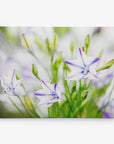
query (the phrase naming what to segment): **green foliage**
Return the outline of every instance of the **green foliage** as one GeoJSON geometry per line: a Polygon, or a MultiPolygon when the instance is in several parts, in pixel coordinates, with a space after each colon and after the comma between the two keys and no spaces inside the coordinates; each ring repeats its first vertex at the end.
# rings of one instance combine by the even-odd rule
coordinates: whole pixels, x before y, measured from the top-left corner
{"type": "Polygon", "coordinates": [[[83,91],[83,93],[81,95],[81,97],[82,101],[86,99],[88,95],[89,91],[87,90],[83,91]]]}
{"type": "Polygon", "coordinates": [[[59,37],[65,36],[64,35],[65,33],[69,31],[70,31],[70,27],[53,27],[54,31],[56,32],[59,37]]]}
{"type": "Polygon", "coordinates": [[[51,64],[52,74],[53,75],[52,79],[52,83],[54,83],[58,81],[58,70],[60,65],[62,61],[62,52],[60,52],[57,59],[56,59],[54,63],[51,64]]]}

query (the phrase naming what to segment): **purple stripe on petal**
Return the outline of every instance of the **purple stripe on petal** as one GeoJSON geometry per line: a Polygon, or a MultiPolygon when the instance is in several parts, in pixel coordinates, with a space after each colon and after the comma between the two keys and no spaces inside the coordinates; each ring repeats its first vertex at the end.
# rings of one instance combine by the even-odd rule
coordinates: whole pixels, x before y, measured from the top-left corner
{"type": "Polygon", "coordinates": [[[12,74],[11,83],[13,86],[13,81],[15,73],[15,69],[14,69],[12,74]]]}
{"type": "Polygon", "coordinates": [[[57,83],[55,83],[54,86],[54,91],[56,91],[57,83]]]}
{"type": "Polygon", "coordinates": [[[106,118],[112,118],[109,114],[109,113],[105,111],[103,114],[103,117],[106,118]]]}
{"type": "Polygon", "coordinates": [[[65,61],[65,63],[79,68],[83,69],[83,67],[77,65],[67,61],[65,61]]]}
{"type": "Polygon", "coordinates": [[[96,78],[98,78],[98,76],[94,74],[91,73],[91,75],[92,75],[96,78]]]}
{"type": "Polygon", "coordinates": [[[80,74],[80,73],[73,75],[66,78],[65,80],[71,79],[72,78],[80,74]]]}
{"type": "Polygon", "coordinates": [[[34,95],[39,96],[48,96],[46,94],[34,93],[34,95]]]}
{"type": "Polygon", "coordinates": [[[80,48],[79,49],[80,54],[82,57],[82,52],[80,48]]]}
{"type": "Polygon", "coordinates": [[[79,51],[82,61],[83,65],[86,66],[86,65],[83,58],[82,51],[79,47],[79,51]]]}
{"type": "Polygon", "coordinates": [[[101,59],[97,57],[97,58],[92,61],[89,65],[89,66],[95,63],[101,59]]]}
{"type": "Polygon", "coordinates": [[[42,83],[51,91],[54,91],[52,90],[51,90],[43,80],[42,79],[42,83]]]}
{"type": "Polygon", "coordinates": [[[55,102],[46,102],[48,103],[43,103],[38,105],[38,107],[45,105],[53,104],[55,102]]]}

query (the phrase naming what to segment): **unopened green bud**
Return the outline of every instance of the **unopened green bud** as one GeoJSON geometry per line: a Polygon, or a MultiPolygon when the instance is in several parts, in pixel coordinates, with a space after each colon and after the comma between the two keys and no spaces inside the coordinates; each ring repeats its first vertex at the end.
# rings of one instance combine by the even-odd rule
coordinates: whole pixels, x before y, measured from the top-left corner
{"type": "Polygon", "coordinates": [[[114,59],[112,59],[110,60],[100,68],[96,70],[97,72],[105,69],[108,69],[113,66],[114,62],[114,59]]]}
{"type": "Polygon", "coordinates": [[[28,38],[28,37],[23,34],[22,33],[21,42],[23,47],[29,51],[31,50],[31,44],[28,38]]]}
{"type": "Polygon", "coordinates": [[[85,90],[81,95],[81,97],[82,101],[86,99],[88,95],[89,91],[87,90],[85,90]]]}
{"type": "Polygon", "coordinates": [[[36,34],[35,37],[35,42],[41,50],[45,48],[44,47],[40,39],[36,34]]]}
{"type": "Polygon", "coordinates": [[[50,43],[48,39],[47,38],[45,42],[48,50],[50,53],[50,43]]]}
{"type": "Polygon", "coordinates": [[[33,107],[34,103],[32,99],[31,99],[27,96],[25,94],[24,98],[25,106],[31,111],[33,111],[33,107]]]}
{"type": "Polygon", "coordinates": [[[87,55],[89,45],[90,43],[90,38],[89,34],[88,34],[85,39],[85,51],[87,55]]]}
{"type": "Polygon", "coordinates": [[[71,42],[70,47],[71,52],[73,53],[74,49],[74,42],[71,42]]]}
{"type": "Polygon", "coordinates": [[[20,80],[20,78],[18,74],[16,73],[15,72],[15,76],[17,80],[20,80]]]}
{"type": "Polygon", "coordinates": [[[99,54],[98,57],[101,59],[103,53],[103,49],[102,49],[99,54]]]}
{"type": "Polygon", "coordinates": [[[85,51],[85,47],[84,46],[81,48],[84,53],[85,51]]]}
{"type": "Polygon", "coordinates": [[[60,52],[57,59],[54,63],[55,68],[58,69],[60,64],[61,64],[62,60],[62,52],[60,52]]]}
{"type": "Polygon", "coordinates": [[[57,46],[58,40],[57,35],[54,33],[52,38],[50,42],[51,54],[52,59],[53,61],[54,54],[57,46]]]}
{"type": "Polygon", "coordinates": [[[32,65],[32,73],[39,79],[40,79],[38,75],[38,71],[35,65],[33,63],[32,65]]]}

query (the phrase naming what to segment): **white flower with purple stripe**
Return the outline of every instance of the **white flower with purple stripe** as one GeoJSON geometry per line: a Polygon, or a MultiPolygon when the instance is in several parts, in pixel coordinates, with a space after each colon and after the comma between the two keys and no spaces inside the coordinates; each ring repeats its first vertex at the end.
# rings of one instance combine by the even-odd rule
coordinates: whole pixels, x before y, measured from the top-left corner
{"type": "Polygon", "coordinates": [[[96,74],[96,69],[97,63],[99,60],[98,56],[97,58],[87,57],[87,56],[79,47],[79,54],[77,58],[77,59],[72,60],[68,61],[65,61],[66,65],[67,63],[69,67],[70,67],[71,71],[68,75],[68,77],[64,80],[77,80],[86,78],[93,79],[98,78],[98,76],[96,74]]]}
{"type": "Polygon", "coordinates": [[[21,80],[16,80],[15,74],[15,70],[14,68],[13,72],[9,72],[8,76],[7,77],[0,75],[0,80],[3,91],[5,94],[14,94],[15,96],[15,91],[17,87],[21,82],[21,80]]]}
{"type": "Polygon", "coordinates": [[[60,103],[63,99],[63,97],[62,93],[60,93],[58,88],[57,83],[53,84],[48,83],[43,81],[41,81],[42,83],[42,87],[44,88],[35,93],[35,96],[39,96],[37,97],[41,100],[40,101],[38,105],[38,107],[43,106],[43,105],[48,106],[48,107],[52,105],[53,103],[58,102],[60,103]]]}

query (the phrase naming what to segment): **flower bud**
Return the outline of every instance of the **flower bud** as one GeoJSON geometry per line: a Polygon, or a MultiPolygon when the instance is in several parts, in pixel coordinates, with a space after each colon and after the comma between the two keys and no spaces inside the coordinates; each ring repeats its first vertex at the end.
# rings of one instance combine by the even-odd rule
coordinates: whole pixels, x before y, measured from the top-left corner
{"type": "Polygon", "coordinates": [[[25,106],[31,111],[33,111],[33,107],[34,103],[33,100],[32,100],[27,96],[25,94],[24,98],[25,106]]]}
{"type": "Polygon", "coordinates": [[[85,39],[85,53],[87,54],[88,49],[90,42],[90,38],[89,34],[88,34],[85,39]]]}
{"type": "Polygon", "coordinates": [[[58,40],[57,35],[54,33],[52,38],[50,42],[51,53],[51,57],[53,61],[54,54],[57,46],[58,40]]]}
{"type": "Polygon", "coordinates": [[[32,65],[32,72],[40,81],[40,79],[38,75],[38,71],[35,65],[33,63],[32,65]]]}
{"type": "Polygon", "coordinates": [[[87,90],[85,90],[81,95],[81,97],[82,101],[86,99],[88,95],[89,91],[87,90]]]}
{"type": "Polygon", "coordinates": [[[23,34],[22,33],[21,42],[23,47],[29,51],[31,50],[31,44],[28,38],[28,37],[23,34]]]}
{"type": "Polygon", "coordinates": [[[113,66],[114,62],[114,59],[112,59],[110,60],[100,68],[96,70],[97,72],[105,69],[108,69],[113,66]]]}

